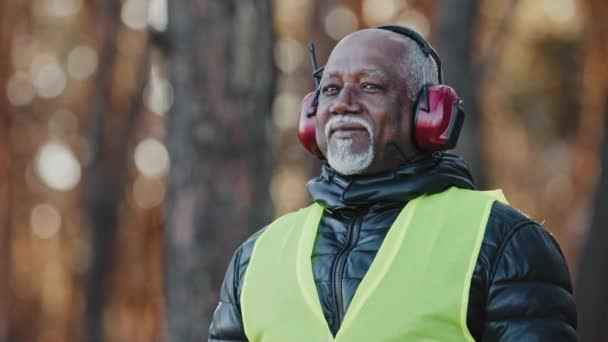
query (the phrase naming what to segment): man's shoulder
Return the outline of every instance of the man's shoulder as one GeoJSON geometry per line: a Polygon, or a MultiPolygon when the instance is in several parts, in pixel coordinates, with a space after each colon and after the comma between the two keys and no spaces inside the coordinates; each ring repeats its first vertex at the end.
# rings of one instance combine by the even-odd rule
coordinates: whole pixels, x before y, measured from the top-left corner
{"type": "Polygon", "coordinates": [[[492,225],[492,229],[497,231],[495,233],[501,236],[505,236],[510,234],[524,226],[529,225],[541,226],[537,221],[525,213],[505,203],[497,201],[493,204],[488,221],[488,228],[492,225]]]}
{"type": "Polygon", "coordinates": [[[506,204],[497,202],[493,206],[488,222],[483,244],[480,252],[476,274],[483,298],[487,301],[486,312],[487,327],[495,331],[501,331],[510,326],[511,333],[506,333],[502,336],[515,336],[522,326],[523,318],[533,318],[543,317],[547,325],[526,323],[526,328],[545,334],[551,329],[559,328],[572,332],[576,325],[576,316],[572,293],[572,284],[566,260],[556,240],[551,233],[539,223],[520,211],[506,204]]]}
{"type": "Polygon", "coordinates": [[[539,223],[524,213],[504,203],[497,202],[493,205],[487,225],[479,261],[487,266],[490,278],[512,278],[518,276],[526,275],[531,272],[538,276],[542,273],[549,272],[548,277],[539,277],[550,279],[560,278],[560,281],[567,285],[569,280],[564,256],[557,242],[551,233],[539,223]]]}
{"type": "Polygon", "coordinates": [[[522,230],[534,230],[541,234],[551,235],[551,233],[538,222],[527,214],[505,203],[496,200],[493,205],[489,216],[486,228],[486,241],[493,241],[493,243],[499,246],[507,242],[515,235],[521,233],[522,230]]]}
{"type": "Polygon", "coordinates": [[[248,263],[254,248],[256,242],[259,238],[266,230],[269,226],[267,225],[257,231],[245,240],[238,248],[235,254],[236,259],[235,262],[241,266],[246,266],[248,263]]]}
{"type": "Polygon", "coordinates": [[[478,264],[484,271],[487,280],[493,278],[499,267],[513,265],[527,266],[532,262],[531,257],[537,253],[542,253],[539,259],[553,258],[563,259],[559,246],[549,231],[529,216],[507,204],[497,201],[492,206],[478,260],[478,264]]]}

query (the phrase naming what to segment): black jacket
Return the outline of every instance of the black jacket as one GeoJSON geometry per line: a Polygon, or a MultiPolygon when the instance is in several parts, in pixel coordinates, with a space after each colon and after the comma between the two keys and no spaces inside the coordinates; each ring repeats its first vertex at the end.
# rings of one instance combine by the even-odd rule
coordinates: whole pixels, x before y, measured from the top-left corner
{"type": "MultiPolygon", "coordinates": [[[[471,283],[467,319],[468,328],[476,341],[576,341],[576,315],[570,277],[565,260],[558,245],[550,233],[533,220],[509,206],[496,202],[493,206],[471,283]]],[[[313,271],[324,314],[334,335],[338,329],[358,286],[371,264],[390,226],[408,201],[422,194],[440,192],[451,186],[473,188],[470,174],[459,157],[444,152],[417,158],[397,171],[380,175],[343,177],[325,165],[321,175],[308,183],[308,190],[313,200],[322,204],[326,209],[320,223],[312,258],[313,271]]],[[[246,341],[240,310],[240,298],[243,276],[246,271],[253,247],[261,230],[244,243],[236,252],[229,266],[209,333],[209,341],[246,341]]]]}

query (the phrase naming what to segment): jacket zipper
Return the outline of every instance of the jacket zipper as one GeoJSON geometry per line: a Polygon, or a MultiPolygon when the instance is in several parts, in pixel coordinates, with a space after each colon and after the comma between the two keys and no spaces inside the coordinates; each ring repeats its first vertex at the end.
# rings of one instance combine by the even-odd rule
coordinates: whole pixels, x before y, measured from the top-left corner
{"type": "Polygon", "coordinates": [[[353,222],[349,228],[347,234],[347,240],[345,245],[336,258],[333,268],[333,281],[337,318],[336,316],[337,330],[341,325],[344,316],[342,282],[343,274],[348,255],[352,250],[358,241],[361,228],[361,221],[365,211],[361,210],[354,219],[353,222]]]}

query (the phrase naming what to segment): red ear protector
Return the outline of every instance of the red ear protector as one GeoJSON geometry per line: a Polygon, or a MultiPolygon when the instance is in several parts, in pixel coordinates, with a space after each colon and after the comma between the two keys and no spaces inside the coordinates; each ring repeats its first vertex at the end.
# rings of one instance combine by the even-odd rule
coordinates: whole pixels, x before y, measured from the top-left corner
{"type": "MultiPolygon", "coordinates": [[[[439,84],[435,85],[425,85],[421,90],[415,105],[413,119],[413,138],[415,146],[422,151],[428,152],[446,150],[455,148],[464,119],[464,112],[461,106],[461,101],[453,88],[443,84],[443,77],[440,57],[425,39],[416,32],[408,28],[400,26],[388,25],[376,28],[394,32],[405,36],[415,41],[426,55],[432,58],[437,63],[439,84]]],[[[313,70],[313,77],[317,90],[306,95],[302,102],[299,119],[298,130],[299,138],[304,147],[320,159],[325,158],[319,149],[316,140],[316,122],[315,117],[320,89],[319,85],[324,67],[318,68],[313,44],[309,46],[313,70]]]]}
{"type": "Polygon", "coordinates": [[[316,121],[315,117],[316,111],[316,103],[318,95],[318,91],[309,93],[305,96],[301,104],[300,115],[298,125],[298,135],[301,142],[304,147],[320,159],[325,159],[316,142],[316,121]]]}

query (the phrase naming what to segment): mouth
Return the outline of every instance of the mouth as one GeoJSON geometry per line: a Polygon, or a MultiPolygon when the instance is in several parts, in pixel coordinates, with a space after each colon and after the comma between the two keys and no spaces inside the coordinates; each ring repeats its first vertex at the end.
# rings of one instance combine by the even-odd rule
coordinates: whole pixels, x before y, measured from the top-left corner
{"type": "Polygon", "coordinates": [[[337,123],[331,126],[330,133],[330,137],[335,135],[339,138],[349,138],[357,134],[368,134],[367,129],[362,125],[354,123],[337,123]]]}

